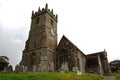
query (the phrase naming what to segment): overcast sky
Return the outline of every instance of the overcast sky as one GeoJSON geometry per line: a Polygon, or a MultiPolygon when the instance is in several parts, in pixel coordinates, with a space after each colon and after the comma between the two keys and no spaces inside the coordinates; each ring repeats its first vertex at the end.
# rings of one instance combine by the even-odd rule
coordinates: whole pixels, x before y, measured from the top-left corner
{"type": "Polygon", "coordinates": [[[94,53],[97,52],[102,51],[105,49],[107,52],[109,61],[115,60],[116,59],[120,59],[120,0],[58,0],[10,0],[0,0],[0,56],[4,56],[2,55],[8,56],[10,60],[10,64],[14,65],[14,66],[19,63],[22,57],[22,52],[24,48],[25,44],[26,39],[27,40],[30,27],[31,19],[31,14],[32,10],[37,11],[39,7],[44,8],[46,3],[48,3],[48,7],[53,10],[55,14],[58,14],[58,41],[60,40],[63,34],[72,42],[83,52],[86,54],[94,53]]]}

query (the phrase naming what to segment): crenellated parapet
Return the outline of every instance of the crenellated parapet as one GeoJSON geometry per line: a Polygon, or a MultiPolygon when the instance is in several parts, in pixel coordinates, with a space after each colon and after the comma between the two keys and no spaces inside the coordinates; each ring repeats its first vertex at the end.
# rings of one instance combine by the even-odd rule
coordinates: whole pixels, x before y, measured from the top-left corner
{"type": "Polygon", "coordinates": [[[58,18],[58,15],[53,13],[53,9],[49,10],[51,9],[48,9],[48,4],[46,4],[45,8],[40,9],[40,8],[39,6],[38,11],[34,11],[36,12],[32,11],[32,18],[31,16],[32,19],[44,13],[48,13],[53,19],[55,19],[56,22],[58,18]]]}

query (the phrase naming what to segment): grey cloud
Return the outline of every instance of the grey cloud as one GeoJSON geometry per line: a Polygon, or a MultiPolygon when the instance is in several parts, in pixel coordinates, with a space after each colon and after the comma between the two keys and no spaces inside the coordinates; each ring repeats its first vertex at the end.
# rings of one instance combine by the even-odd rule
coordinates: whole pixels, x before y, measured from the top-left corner
{"type": "Polygon", "coordinates": [[[20,59],[21,61],[22,53],[23,48],[24,50],[25,41],[27,37],[25,36],[27,36],[26,32],[27,34],[27,29],[26,29],[23,27],[17,28],[19,29],[12,30],[6,29],[1,27],[3,27],[2,25],[0,28],[0,55],[2,55],[7,56],[10,60],[10,64],[12,64],[14,66],[19,63],[20,59]]]}

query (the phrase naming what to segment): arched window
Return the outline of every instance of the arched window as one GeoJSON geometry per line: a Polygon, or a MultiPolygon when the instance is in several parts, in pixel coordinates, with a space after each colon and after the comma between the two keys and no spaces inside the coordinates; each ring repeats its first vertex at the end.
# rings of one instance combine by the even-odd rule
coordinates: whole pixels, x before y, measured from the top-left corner
{"type": "Polygon", "coordinates": [[[59,54],[60,64],[61,67],[62,63],[64,63],[68,62],[68,53],[63,49],[62,49],[59,54]]]}

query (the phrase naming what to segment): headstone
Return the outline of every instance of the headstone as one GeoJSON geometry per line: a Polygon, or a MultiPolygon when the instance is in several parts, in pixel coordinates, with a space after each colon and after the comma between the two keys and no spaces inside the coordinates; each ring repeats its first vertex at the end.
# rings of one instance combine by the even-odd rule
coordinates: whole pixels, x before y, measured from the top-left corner
{"type": "Polygon", "coordinates": [[[49,67],[46,60],[42,60],[44,61],[41,61],[41,72],[44,72],[49,70],[49,67]]]}
{"type": "Polygon", "coordinates": [[[62,70],[60,70],[60,73],[64,73],[64,71],[62,70]]]}
{"type": "Polygon", "coordinates": [[[27,68],[28,69],[26,65],[23,70],[23,72],[27,72],[27,68]]]}
{"type": "Polygon", "coordinates": [[[50,65],[49,71],[54,71],[54,63],[52,62],[48,65],[50,65]]]}
{"type": "Polygon", "coordinates": [[[64,69],[64,64],[63,62],[60,69],[60,73],[62,71],[63,73],[64,69]]]}
{"type": "Polygon", "coordinates": [[[37,67],[38,66],[34,65],[31,67],[33,68],[33,72],[36,72],[37,71],[37,67]]]}
{"type": "Polygon", "coordinates": [[[25,72],[26,70],[25,71],[24,66],[18,65],[16,65],[15,70],[15,72],[20,73],[21,72],[25,72]]]}
{"type": "Polygon", "coordinates": [[[60,72],[63,72],[61,73],[69,71],[68,68],[68,63],[62,63],[60,70],[60,72]]]}
{"type": "Polygon", "coordinates": [[[69,71],[68,68],[68,63],[65,63],[64,66],[64,71],[69,71]]]}
{"type": "Polygon", "coordinates": [[[39,64],[37,70],[38,72],[41,71],[41,64],[39,64]]]}
{"type": "Polygon", "coordinates": [[[73,67],[72,70],[72,71],[77,72],[78,68],[77,67],[73,67]]]}
{"type": "Polygon", "coordinates": [[[7,67],[6,66],[3,72],[13,72],[13,68],[11,65],[7,67]]]}
{"type": "Polygon", "coordinates": [[[81,73],[78,69],[77,71],[77,75],[81,75],[82,73],[82,71],[81,73]]]}

